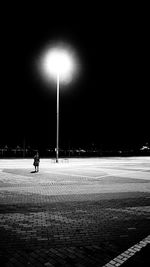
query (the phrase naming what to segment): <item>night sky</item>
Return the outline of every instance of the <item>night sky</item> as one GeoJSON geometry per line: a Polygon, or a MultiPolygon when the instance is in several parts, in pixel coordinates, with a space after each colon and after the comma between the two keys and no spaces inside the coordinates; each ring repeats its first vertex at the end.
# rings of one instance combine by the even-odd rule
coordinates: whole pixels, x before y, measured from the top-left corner
{"type": "Polygon", "coordinates": [[[0,147],[22,145],[24,138],[27,145],[41,147],[55,147],[56,125],[56,90],[55,85],[45,83],[35,69],[35,60],[39,55],[46,44],[58,40],[63,41],[72,46],[80,59],[81,67],[80,74],[76,80],[66,86],[60,85],[60,147],[66,147],[70,146],[83,147],[93,143],[99,146],[123,146],[144,144],[150,141],[149,118],[149,40],[147,18],[143,10],[133,8],[113,7],[109,6],[103,7],[98,5],[93,7],[88,4],[82,6],[73,1],[70,5],[60,6],[41,4],[34,6],[29,5],[11,6],[4,7],[2,11],[3,15],[1,19],[1,97],[0,110],[1,118],[0,147]]]}

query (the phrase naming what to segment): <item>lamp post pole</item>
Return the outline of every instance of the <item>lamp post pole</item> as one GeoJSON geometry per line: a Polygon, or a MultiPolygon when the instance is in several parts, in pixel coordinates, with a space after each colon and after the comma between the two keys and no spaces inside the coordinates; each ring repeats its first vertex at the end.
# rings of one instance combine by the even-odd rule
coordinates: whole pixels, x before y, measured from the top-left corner
{"type": "Polygon", "coordinates": [[[56,146],[55,150],[56,154],[56,163],[58,163],[59,159],[59,92],[60,82],[63,83],[63,82],[67,83],[71,81],[72,76],[75,70],[74,57],[73,55],[72,57],[72,53],[69,48],[68,51],[61,44],[54,47],[50,47],[49,50],[44,52],[41,56],[40,61],[41,73],[43,77],[47,82],[51,81],[52,78],[55,83],[56,88],[57,86],[57,101],[56,106],[57,104],[56,111],[56,121],[57,119],[56,126],[56,146]]]}
{"type": "Polygon", "coordinates": [[[56,112],[57,119],[56,134],[56,163],[58,163],[59,153],[59,73],[57,73],[57,114],[56,112]]]}

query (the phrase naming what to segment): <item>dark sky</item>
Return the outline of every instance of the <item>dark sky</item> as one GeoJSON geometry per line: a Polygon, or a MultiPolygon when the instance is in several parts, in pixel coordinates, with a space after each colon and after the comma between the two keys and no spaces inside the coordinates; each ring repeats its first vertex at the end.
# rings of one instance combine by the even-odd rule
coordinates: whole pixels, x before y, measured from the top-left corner
{"type": "Polygon", "coordinates": [[[1,99],[0,110],[1,118],[0,147],[6,144],[11,146],[22,145],[24,137],[27,144],[32,146],[55,147],[56,125],[56,90],[54,85],[46,85],[35,70],[32,63],[39,55],[46,44],[56,40],[64,41],[74,48],[80,59],[82,70],[77,80],[67,86],[60,86],[60,146],[82,146],[91,144],[116,146],[129,144],[133,145],[142,144],[150,141],[149,119],[149,37],[147,19],[145,10],[128,7],[103,6],[80,5],[76,2],[60,6],[41,4],[37,5],[6,6],[2,10],[3,16],[1,20],[1,99]]]}

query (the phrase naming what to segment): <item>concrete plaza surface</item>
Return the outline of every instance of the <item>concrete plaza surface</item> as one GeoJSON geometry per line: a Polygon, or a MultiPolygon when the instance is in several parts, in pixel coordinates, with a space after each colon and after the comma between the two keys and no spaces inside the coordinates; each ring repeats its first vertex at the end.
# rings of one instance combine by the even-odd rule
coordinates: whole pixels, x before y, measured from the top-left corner
{"type": "Polygon", "coordinates": [[[143,250],[148,251],[150,240],[150,157],[118,157],[114,158],[65,159],[60,159],[58,164],[51,159],[41,159],[40,166],[40,172],[34,173],[33,159],[0,159],[0,166],[0,266],[6,266],[10,267],[17,266],[47,267],[60,266],[74,266],[78,267],[95,266],[104,266],[108,267],[117,266],[132,266],[130,261],[138,257],[144,266],[148,266],[148,258],[141,256],[143,250]]]}

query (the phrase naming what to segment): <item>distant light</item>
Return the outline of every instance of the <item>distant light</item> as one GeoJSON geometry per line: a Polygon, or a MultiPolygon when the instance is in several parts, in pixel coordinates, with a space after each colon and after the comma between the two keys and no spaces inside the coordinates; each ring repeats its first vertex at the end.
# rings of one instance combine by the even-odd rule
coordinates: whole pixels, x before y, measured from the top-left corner
{"type": "Polygon", "coordinates": [[[70,47],[65,47],[61,45],[54,45],[53,47],[49,47],[45,49],[41,56],[40,61],[40,68],[43,78],[47,80],[48,81],[55,81],[56,83],[57,75],[59,75],[59,79],[61,83],[68,83],[72,81],[74,75],[76,74],[77,70],[77,59],[74,54],[70,47]]]}

